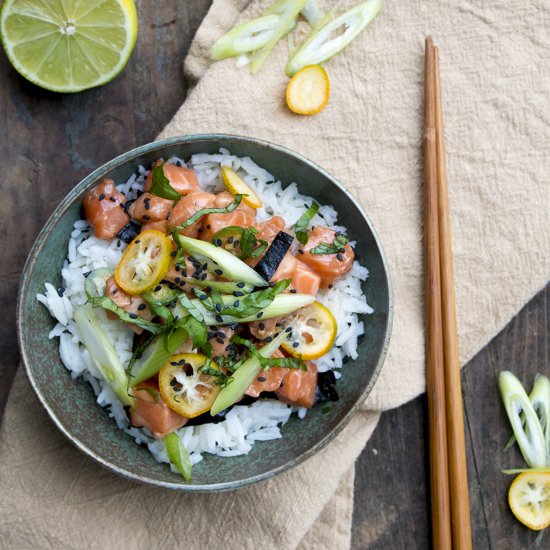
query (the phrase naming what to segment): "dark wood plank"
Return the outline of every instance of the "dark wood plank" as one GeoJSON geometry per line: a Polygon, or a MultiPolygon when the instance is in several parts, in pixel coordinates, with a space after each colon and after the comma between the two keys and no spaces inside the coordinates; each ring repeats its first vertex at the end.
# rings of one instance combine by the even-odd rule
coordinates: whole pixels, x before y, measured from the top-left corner
{"type": "MultiPolygon", "coordinates": [[[[548,285],[463,369],[462,378],[465,411],[468,469],[472,519],[473,547],[482,549],[527,548],[534,544],[537,534],[523,527],[512,515],[507,504],[507,491],[513,477],[500,473],[503,468],[525,467],[520,454],[515,447],[504,454],[503,449],[511,433],[498,390],[498,372],[508,369],[514,372],[529,389],[537,372],[550,374],[550,285],[548,285]]],[[[430,543],[427,482],[426,445],[426,399],[422,396],[409,403],[382,416],[380,423],[357,463],[352,548],[357,549],[429,548],[430,543]]],[[[548,547],[550,543],[546,538],[540,547],[548,547]]]]}
{"type": "Polygon", "coordinates": [[[96,167],[133,147],[151,141],[170,119],[184,100],[186,92],[182,63],[195,32],[212,0],[165,0],[161,2],[137,1],[140,28],[135,50],[126,68],[114,81],[102,87],[77,94],[57,94],[44,91],[21,78],[11,66],[0,47],[0,121],[3,130],[0,134],[0,160],[4,169],[0,186],[5,200],[0,201],[0,241],[0,299],[4,308],[3,321],[0,325],[0,412],[3,408],[18,361],[15,325],[15,307],[20,275],[28,252],[41,226],[71,187],[96,167]]]}

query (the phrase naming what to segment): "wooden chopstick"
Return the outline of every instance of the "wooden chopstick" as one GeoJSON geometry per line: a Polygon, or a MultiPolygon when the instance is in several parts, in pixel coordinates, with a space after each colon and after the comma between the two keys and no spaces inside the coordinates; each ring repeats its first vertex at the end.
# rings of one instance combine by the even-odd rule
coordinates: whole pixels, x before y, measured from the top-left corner
{"type": "Polygon", "coordinates": [[[437,176],[436,117],[435,108],[435,65],[434,60],[435,54],[432,40],[429,36],[426,40],[425,65],[425,133],[424,137],[425,153],[424,161],[425,181],[425,269],[426,319],[426,375],[428,406],[429,457],[432,535],[433,548],[439,550],[447,550],[451,548],[451,531],[448,468],[443,344],[439,239],[437,176]]]}
{"type": "Polygon", "coordinates": [[[425,77],[425,229],[426,295],[426,349],[429,437],[431,511],[432,515],[432,542],[435,549],[471,550],[471,532],[462,403],[456,321],[456,311],[448,197],[443,117],[439,63],[439,51],[429,36],[426,41],[425,77]]]}
{"type": "Polygon", "coordinates": [[[465,443],[462,399],[456,318],[456,312],[453,261],[451,240],[445,144],[439,58],[439,49],[435,46],[434,57],[437,166],[438,198],[439,243],[441,274],[441,290],[445,377],[445,399],[446,407],[449,484],[451,507],[451,527],[453,548],[459,550],[471,550],[472,546],[465,443]]]}

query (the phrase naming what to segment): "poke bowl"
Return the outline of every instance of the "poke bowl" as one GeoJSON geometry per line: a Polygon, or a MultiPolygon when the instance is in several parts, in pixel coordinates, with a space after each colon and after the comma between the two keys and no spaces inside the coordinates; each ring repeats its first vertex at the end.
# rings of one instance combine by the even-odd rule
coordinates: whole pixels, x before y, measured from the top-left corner
{"type": "Polygon", "coordinates": [[[141,146],[103,165],[74,187],[45,224],[30,253],[22,277],[18,301],[18,335],[25,371],[36,395],[58,428],[81,450],[111,471],[133,480],[177,490],[200,492],[230,490],[275,476],[314,455],[343,429],[370,393],[383,364],[391,333],[392,299],[389,272],[380,241],[368,217],[350,193],[325,170],[295,152],[263,140],[228,135],[197,135],[172,138],[141,146]],[[194,196],[192,213],[184,206],[194,196]],[[197,196],[208,201],[197,206],[197,196]]]}

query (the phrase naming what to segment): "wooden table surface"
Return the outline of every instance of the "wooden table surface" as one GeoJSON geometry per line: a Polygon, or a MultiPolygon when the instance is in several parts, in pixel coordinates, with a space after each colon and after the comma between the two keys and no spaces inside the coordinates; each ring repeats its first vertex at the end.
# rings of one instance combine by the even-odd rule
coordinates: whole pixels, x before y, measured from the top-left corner
{"type": "MultiPolygon", "coordinates": [[[[151,2],[137,1],[140,25],[137,45],[128,66],[118,78],[104,87],[74,95],[59,95],[41,90],[22,79],[11,67],[4,54],[0,52],[0,113],[3,130],[0,134],[0,163],[5,169],[0,185],[4,198],[0,203],[0,301],[7,306],[0,329],[0,412],[4,406],[18,361],[15,322],[15,304],[20,275],[27,254],[41,226],[68,191],[90,171],[117,155],[154,139],[186,97],[186,86],[182,71],[182,62],[195,32],[210,4],[210,0],[167,0],[151,2]]],[[[534,298],[503,331],[464,368],[463,381],[474,548],[528,548],[537,537],[515,521],[507,507],[506,494],[511,479],[500,473],[501,468],[522,465],[517,449],[502,453],[509,433],[497,390],[496,380],[499,370],[511,369],[530,385],[536,372],[549,372],[549,350],[550,286],[534,298]]],[[[425,395],[399,408],[384,414],[377,429],[357,463],[353,528],[353,549],[425,548],[429,547],[425,395]]],[[[546,538],[540,547],[550,547],[550,539],[546,538]]]]}

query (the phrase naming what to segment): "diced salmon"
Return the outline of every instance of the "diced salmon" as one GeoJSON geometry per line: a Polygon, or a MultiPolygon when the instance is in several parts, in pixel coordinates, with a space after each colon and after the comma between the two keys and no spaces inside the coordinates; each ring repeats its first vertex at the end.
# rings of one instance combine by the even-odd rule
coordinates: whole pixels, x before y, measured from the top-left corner
{"type": "MultiPolygon", "coordinates": [[[[271,367],[266,370],[261,370],[255,379],[246,391],[245,394],[253,397],[258,397],[263,392],[275,391],[279,388],[288,368],[280,367],[271,367]]],[[[278,350],[276,350],[272,357],[277,358],[282,358],[285,356],[278,350]]]]}
{"type": "MultiPolygon", "coordinates": [[[[174,164],[165,164],[163,166],[163,172],[165,176],[169,181],[171,186],[180,194],[185,195],[193,191],[200,190],[200,184],[194,171],[184,167],[180,167],[174,164]]],[[[153,171],[152,168],[148,175],[143,190],[148,191],[152,185],[153,171]]],[[[157,161],[151,166],[153,168],[163,163],[161,161],[157,161]]]]}
{"type": "MultiPolygon", "coordinates": [[[[216,195],[214,207],[219,208],[224,208],[228,206],[235,201],[235,196],[227,191],[222,191],[216,195]]],[[[249,214],[255,218],[256,210],[248,205],[241,201],[241,203],[237,206],[236,210],[240,210],[249,214]]]]}
{"type": "Polygon", "coordinates": [[[226,214],[210,214],[206,216],[204,224],[205,228],[200,237],[203,240],[211,242],[216,232],[227,227],[234,226],[245,228],[251,227],[255,218],[248,213],[237,208],[237,209],[230,213],[226,214]]]}
{"type": "Polygon", "coordinates": [[[276,394],[279,400],[290,405],[311,408],[314,404],[317,381],[317,366],[312,362],[306,360],[307,371],[299,369],[286,369],[287,373],[283,380],[280,388],[276,390],[276,394]]]}
{"type": "Polygon", "coordinates": [[[343,251],[336,254],[311,254],[309,251],[321,243],[332,244],[336,235],[335,231],[323,226],[316,226],[310,234],[307,245],[303,246],[303,254],[300,254],[300,260],[306,264],[321,277],[321,284],[324,286],[331,284],[334,280],[344,275],[351,269],[355,257],[353,249],[349,243],[343,247],[343,251]]]}
{"type": "Polygon", "coordinates": [[[168,407],[163,400],[156,380],[150,379],[133,389],[133,394],[136,398],[134,407],[131,411],[131,422],[133,426],[140,427],[145,427],[157,438],[161,438],[185,425],[189,419],[178,414],[168,407]],[[138,389],[144,386],[151,389],[138,389]]]}
{"type": "MultiPolygon", "coordinates": [[[[169,227],[175,227],[182,224],[186,221],[194,214],[200,210],[212,207],[215,200],[215,195],[202,191],[193,191],[181,199],[174,207],[171,212],[169,223],[169,227]]],[[[205,216],[198,221],[182,230],[181,234],[193,238],[197,238],[202,230],[205,216]]]]}
{"type": "Polygon", "coordinates": [[[97,186],[87,193],[83,201],[83,208],[85,216],[87,220],[93,228],[96,236],[101,239],[113,239],[116,235],[130,220],[130,218],[124,209],[125,199],[124,195],[117,190],[113,180],[109,179],[103,179],[97,186]]]}
{"type": "Polygon", "coordinates": [[[170,200],[148,193],[144,193],[132,203],[128,209],[128,213],[132,218],[140,223],[166,221],[174,204],[174,201],[170,200]]]}
{"type": "Polygon", "coordinates": [[[297,292],[307,294],[313,295],[315,296],[319,290],[321,282],[321,277],[305,264],[299,260],[296,260],[295,269],[292,275],[292,286],[297,292]]]}
{"type": "Polygon", "coordinates": [[[295,272],[296,268],[296,258],[289,253],[291,252],[287,252],[283,258],[277,269],[271,279],[272,282],[277,282],[286,279],[292,278],[295,272]]]}
{"type": "Polygon", "coordinates": [[[216,330],[211,330],[208,334],[209,340],[212,346],[212,355],[214,359],[221,356],[229,356],[229,351],[226,347],[231,343],[230,341],[235,332],[235,331],[228,326],[223,326],[221,327],[216,327],[215,326],[216,330]]]}
{"type": "Polygon", "coordinates": [[[268,220],[256,224],[255,226],[258,231],[257,239],[265,240],[269,243],[271,243],[280,231],[284,231],[285,227],[285,221],[282,217],[278,216],[274,216],[268,220]]]}
{"type": "MultiPolygon", "coordinates": [[[[105,295],[110,298],[122,309],[131,314],[135,314],[146,320],[151,320],[154,316],[146,302],[138,295],[132,295],[128,294],[117,285],[114,277],[110,277],[106,282],[105,295]]],[[[141,334],[144,330],[140,327],[132,324],[128,326],[137,334],[141,334]]],[[[108,311],[107,314],[109,317],[114,319],[118,318],[115,313],[108,311]]]]}
{"type": "Polygon", "coordinates": [[[151,222],[146,223],[141,226],[141,230],[142,232],[148,230],[156,230],[166,234],[168,231],[168,221],[164,220],[163,221],[159,221],[151,222]]]}

